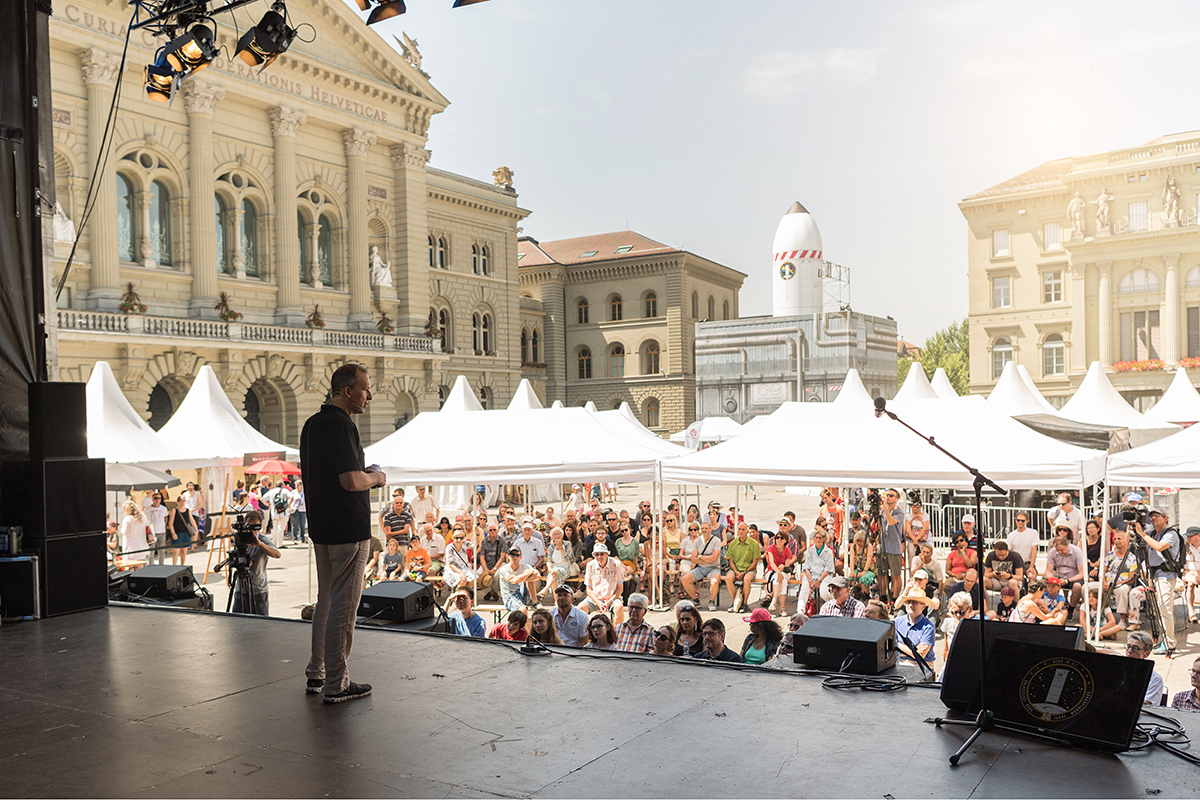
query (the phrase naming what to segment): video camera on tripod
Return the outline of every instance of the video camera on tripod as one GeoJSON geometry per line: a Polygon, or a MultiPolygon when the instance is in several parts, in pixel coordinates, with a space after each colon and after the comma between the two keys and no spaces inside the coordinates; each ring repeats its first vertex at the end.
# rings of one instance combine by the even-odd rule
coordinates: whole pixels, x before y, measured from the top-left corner
{"type": "Polygon", "coordinates": [[[258,545],[257,531],[261,530],[262,526],[261,522],[246,523],[243,515],[239,514],[231,526],[233,540],[227,557],[212,568],[218,572],[229,566],[232,574],[242,570],[248,570],[251,564],[250,548],[258,545]]]}

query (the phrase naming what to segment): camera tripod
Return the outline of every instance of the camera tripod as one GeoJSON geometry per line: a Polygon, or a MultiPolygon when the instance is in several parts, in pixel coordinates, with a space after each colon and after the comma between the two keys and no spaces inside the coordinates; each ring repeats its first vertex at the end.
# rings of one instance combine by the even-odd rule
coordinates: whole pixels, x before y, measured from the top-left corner
{"type": "Polygon", "coordinates": [[[260,612],[255,607],[255,598],[252,588],[253,584],[250,573],[250,556],[248,550],[244,545],[236,544],[231,549],[227,558],[213,567],[216,572],[227,568],[226,573],[229,590],[226,606],[226,614],[231,612],[235,597],[242,596],[242,600],[240,613],[256,615],[260,612]]]}
{"type": "Polygon", "coordinates": [[[1144,588],[1145,614],[1149,621],[1151,636],[1155,643],[1165,643],[1168,649],[1168,655],[1175,650],[1167,642],[1165,626],[1161,613],[1158,600],[1157,590],[1149,572],[1147,547],[1144,542],[1139,541],[1133,548],[1135,555],[1138,559],[1137,583],[1144,588]]]}

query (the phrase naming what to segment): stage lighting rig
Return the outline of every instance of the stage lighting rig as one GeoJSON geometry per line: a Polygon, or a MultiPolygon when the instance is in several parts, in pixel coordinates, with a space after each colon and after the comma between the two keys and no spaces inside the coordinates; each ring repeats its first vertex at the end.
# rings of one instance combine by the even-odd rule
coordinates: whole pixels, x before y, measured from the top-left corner
{"type": "Polygon", "coordinates": [[[287,50],[296,35],[296,29],[288,26],[286,18],[286,8],[283,2],[277,0],[257,25],[251,28],[239,40],[237,54],[244,62],[251,66],[262,65],[264,70],[281,54],[287,50]]]}
{"type": "MultiPolygon", "coordinates": [[[[355,0],[361,11],[371,10],[367,20],[367,25],[372,25],[387,19],[406,13],[407,9],[404,0],[355,0]],[[371,5],[375,5],[373,11],[371,5]]],[[[485,0],[455,0],[452,7],[456,8],[487,1],[485,0]]]]}

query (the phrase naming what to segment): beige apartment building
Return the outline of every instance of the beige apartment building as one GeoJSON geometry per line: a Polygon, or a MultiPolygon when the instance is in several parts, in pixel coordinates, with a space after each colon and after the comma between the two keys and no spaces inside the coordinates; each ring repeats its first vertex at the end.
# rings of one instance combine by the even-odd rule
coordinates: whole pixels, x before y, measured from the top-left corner
{"type": "Polygon", "coordinates": [[[546,404],[558,400],[569,406],[581,406],[590,400],[602,411],[627,401],[645,426],[664,435],[681,429],[695,419],[695,324],[702,320],[730,320],[738,318],[738,293],[746,275],[728,267],[628,230],[549,242],[521,236],[518,246],[522,321],[528,325],[528,337],[523,330],[525,374],[539,381],[546,404]]]}
{"type": "MultiPolygon", "coordinates": [[[[142,71],[162,42],[139,30],[132,33],[110,155],[96,178],[95,201],[58,302],[59,368],[63,380],[86,380],[97,360],[109,360],[126,396],[157,428],[175,410],[202,364],[212,365],[232,401],[266,436],[295,445],[302,422],[323,401],[333,369],[351,359],[372,370],[375,400],[361,425],[365,442],[375,441],[422,410],[436,409],[458,373],[468,377],[486,406],[504,406],[521,376],[518,331],[525,312],[518,300],[517,237],[519,223],[529,212],[518,207],[510,170],[501,167],[487,183],[430,167],[430,120],[449,105],[420,68],[419,52],[401,56],[339,0],[289,0],[290,24],[312,23],[315,40],[297,40],[264,71],[229,58],[238,48],[229,14],[218,17],[217,42],[227,48],[206,70],[186,80],[170,105],[151,101],[142,89],[142,71]],[[130,286],[146,309],[125,303],[130,286]]],[[[75,0],[57,6],[50,22],[57,200],[55,266],[61,279],[71,250],[72,227],[83,222],[84,205],[113,96],[131,7],[121,0],[75,0]]],[[[260,3],[234,11],[241,32],[256,22],[267,6],[260,3]]]]}
{"type": "Polygon", "coordinates": [[[968,224],[970,351],[972,393],[988,393],[1009,360],[1025,365],[1040,389],[1056,406],[1070,398],[1093,361],[1102,362],[1117,389],[1140,410],[1148,410],[1169,385],[1172,367],[1200,352],[1200,131],[1165,136],[1139,147],[1051,161],[966,199],[958,205],[968,224]],[[1134,367],[1134,362],[1151,362],[1149,372],[1134,367]]]}

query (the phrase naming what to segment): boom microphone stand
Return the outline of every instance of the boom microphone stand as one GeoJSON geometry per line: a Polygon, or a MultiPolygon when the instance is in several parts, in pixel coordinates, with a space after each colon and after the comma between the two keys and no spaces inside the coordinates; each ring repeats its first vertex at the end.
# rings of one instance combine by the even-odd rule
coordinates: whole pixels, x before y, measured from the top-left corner
{"type": "MultiPolygon", "coordinates": [[[[981,608],[979,615],[979,634],[980,650],[979,654],[980,710],[974,721],[937,718],[928,719],[939,727],[944,724],[973,726],[974,730],[965,742],[949,759],[950,765],[956,765],[962,756],[982,733],[994,727],[994,719],[988,703],[986,672],[987,652],[985,631],[986,617],[986,587],[980,585],[981,608]]],[[[886,398],[878,397],[874,401],[876,419],[884,415],[899,423],[968,471],[974,478],[975,513],[976,525],[981,526],[981,498],[983,486],[989,486],[1003,494],[1005,490],[974,468],[965,463],[936,442],[933,436],[926,436],[902,420],[894,412],[886,411],[886,398]]],[[[976,527],[976,549],[979,569],[982,569],[985,558],[985,549],[981,527],[976,527]]]]}

